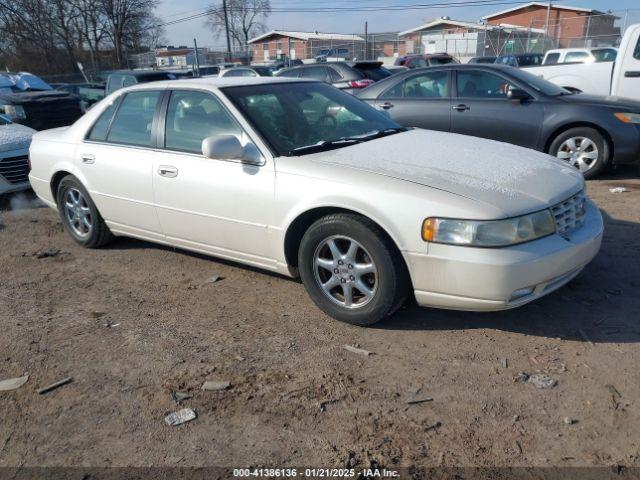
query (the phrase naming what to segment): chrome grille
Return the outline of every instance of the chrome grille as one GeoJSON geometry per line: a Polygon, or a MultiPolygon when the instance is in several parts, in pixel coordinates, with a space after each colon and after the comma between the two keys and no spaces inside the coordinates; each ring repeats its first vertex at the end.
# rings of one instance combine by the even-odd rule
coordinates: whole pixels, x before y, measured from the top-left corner
{"type": "Polygon", "coordinates": [[[557,233],[561,235],[565,235],[579,228],[583,225],[586,212],[586,196],[584,190],[577,194],[558,204],[552,207],[551,210],[555,220],[557,233]]]}
{"type": "Polygon", "coordinates": [[[28,155],[23,155],[21,156],[0,158],[0,175],[6,179],[10,184],[17,184],[27,182],[29,173],[28,164],[28,155]]]}

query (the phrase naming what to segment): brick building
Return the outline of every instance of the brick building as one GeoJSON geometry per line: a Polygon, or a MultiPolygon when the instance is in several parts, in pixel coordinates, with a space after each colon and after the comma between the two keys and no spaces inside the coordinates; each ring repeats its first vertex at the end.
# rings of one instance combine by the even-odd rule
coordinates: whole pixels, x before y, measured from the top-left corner
{"type": "Polygon", "coordinates": [[[363,49],[364,39],[357,35],[311,32],[305,32],[273,30],[247,41],[251,48],[253,61],[258,62],[280,59],[286,57],[289,52],[290,59],[311,59],[324,50],[340,49],[340,54],[347,58],[352,58],[357,55],[353,52],[363,49]]]}
{"type": "MultiPolygon", "coordinates": [[[[620,36],[620,30],[613,25],[617,18],[613,15],[593,9],[556,5],[552,5],[549,12],[549,23],[548,34],[553,46],[566,47],[574,47],[604,45],[610,45],[620,36]]],[[[482,18],[490,25],[505,24],[529,28],[546,29],[548,5],[546,2],[530,2],[530,3],[494,13],[482,18]]]]}

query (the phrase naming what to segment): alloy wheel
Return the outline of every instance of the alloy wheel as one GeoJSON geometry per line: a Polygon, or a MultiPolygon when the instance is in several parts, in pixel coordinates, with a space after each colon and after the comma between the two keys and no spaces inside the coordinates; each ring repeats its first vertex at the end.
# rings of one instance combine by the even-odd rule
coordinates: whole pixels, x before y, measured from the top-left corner
{"type": "Polygon", "coordinates": [[[75,188],[69,188],[66,193],[64,206],[65,216],[68,224],[76,235],[81,238],[85,238],[90,235],[93,227],[93,220],[90,208],[82,192],[75,188]]]}
{"type": "Polygon", "coordinates": [[[332,236],[320,243],[314,252],[313,265],[315,278],[324,294],[333,302],[345,308],[352,309],[363,307],[373,299],[376,293],[378,276],[376,266],[367,250],[359,243],[353,239],[346,236],[332,236]]]}

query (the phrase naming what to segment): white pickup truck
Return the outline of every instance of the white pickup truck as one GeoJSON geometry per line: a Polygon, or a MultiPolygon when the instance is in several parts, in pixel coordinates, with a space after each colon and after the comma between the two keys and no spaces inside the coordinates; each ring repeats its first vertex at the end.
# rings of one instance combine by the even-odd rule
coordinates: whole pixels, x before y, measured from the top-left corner
{"type": "Polygon", "coordinates": [[[623,37],[615,62],[563,64],[526,68],[527,72],[540,76],[549,81],[573,91],[581,91],[589,94],[627,97],[640,100],[640,24],[634,24],[627,29],[623,37]]]}

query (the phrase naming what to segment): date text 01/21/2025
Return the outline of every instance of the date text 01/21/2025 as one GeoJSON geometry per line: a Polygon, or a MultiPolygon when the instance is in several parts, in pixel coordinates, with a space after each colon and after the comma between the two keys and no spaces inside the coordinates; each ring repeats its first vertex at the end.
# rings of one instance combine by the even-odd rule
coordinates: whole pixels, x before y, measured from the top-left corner
{"type": "Polygon", "coordinates": [[[327,468],[307,468],[303,469],[289,468],[256,468],[252,469],[246,468],[244,469],[233,469],[233,476],[237,478],[248,477],[259,477],[272,478],[276,477],[289,478],[295,478],[299,477],[306,478],[354,478],[358,476],[368,478],[399,478],[399,472],[393,470],[373,468],[357,470],[353,469],[327,468]]]}

